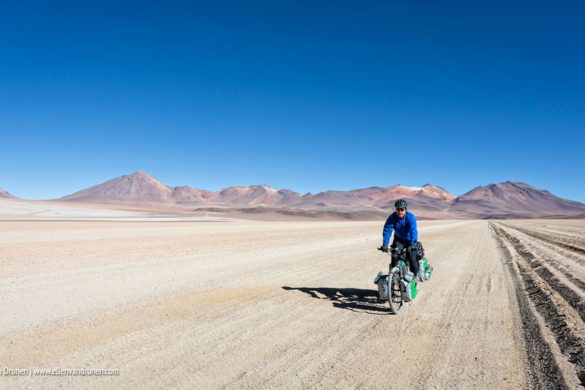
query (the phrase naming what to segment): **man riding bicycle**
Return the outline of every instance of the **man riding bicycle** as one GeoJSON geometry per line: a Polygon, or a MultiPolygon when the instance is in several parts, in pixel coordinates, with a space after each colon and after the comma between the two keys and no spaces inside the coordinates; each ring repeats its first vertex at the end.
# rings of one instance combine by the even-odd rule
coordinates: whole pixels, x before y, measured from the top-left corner
{"type": "Polygon", "coordinates": [[[423,279],[423,275],[418,263],[416,251],[416,244],[418,237],[417,225],[415,216],[411,212],[407,211],[407,202],[403,199],[399,199],[395,204],[396,211],[389,216],[386,221],[383,230],[383,245],[378,249],[384,252],[389,252],[388,245],[393,229],[394,231],[394,239],[391,247],[395,248],[399,242],[407,249],[408,259],[411,270],[421,282],[423,279]]]}

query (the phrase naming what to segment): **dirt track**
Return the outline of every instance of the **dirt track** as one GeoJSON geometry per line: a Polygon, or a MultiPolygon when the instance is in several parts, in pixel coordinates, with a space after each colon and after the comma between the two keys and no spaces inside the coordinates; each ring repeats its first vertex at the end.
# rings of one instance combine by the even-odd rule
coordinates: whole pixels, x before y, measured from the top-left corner
{"type": "MultiPolygon", "coordinates": [[[[373,278],[378,271],[387,269],[388,258],[374,249],[380,242],[381,222],[200,222],[196,223],[0,222],[0,304],[4,311],[0,319],[0,366],[9,368],[52,367],[118,368],[121,375],[109,377],[0,377],[0,387],[73,385],[77,387],[116,386],[139,388],[179,387],[183,388],[306,387],[419,388],[515,388],[548,384],[545,378],[535,378],[526,350],[548,357],[558,385],[576,386],[582,344],[564,346],[537,309],[519,310],[527,295],[523,287],[530,282],[517,276],[514,267],[531,267],[512,237],[522,236],[519,242],[532,252],[543,256],[563,244],[582,247],[582,225],[576,223],[561,237],[542,230],[530,230],[559,241],[558,245],[524,234],[530,224],[511,226],[480,221],[437,221],[421,223],[420,235],[435,271],[432,280],[422,285],[421,295],[398,316],[389,315],[386,305],[377,303],[373,278]],[[529,334],[544,332],[541,343],[529,344],[528,314],[541,325],[529,334]]],[[[547,268],[560,282],[540,284],[562,304],[557,307],[566,320],[573,341],[582,342],[583,255],[564,246],[565,256],[556,256],[547,268]],[[557,288],[562,283],[569,289],[564,294],[557,288]]],[[[549,231],[559,227],[548,220],[549,231]]],[[[529,271],[535,281],[540,273],[529,271]]]]}
{"type": "Polygon", "coordinates": [[[521,309],[530,361],[530,379],[534,387],[552,387],[553,382],[557,388],[569,387],[573,388],[585,384],[585,277],[585,237],[577,226],[565,226],[556,221],[519,222],[493,223],[492,227],[504,251],[505,260],[516,283],[519,298],[522,302],[521,309]]]}

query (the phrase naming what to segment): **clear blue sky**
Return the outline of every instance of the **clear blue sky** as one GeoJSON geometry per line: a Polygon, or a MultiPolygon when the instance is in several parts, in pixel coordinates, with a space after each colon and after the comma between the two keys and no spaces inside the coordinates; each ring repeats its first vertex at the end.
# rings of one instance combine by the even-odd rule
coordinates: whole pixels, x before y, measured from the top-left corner
{"type": "Polygon", "coordinates": [[[145,170],[170,185],[186,185],[213,190],[232,185],[263,184],[305,192],[374,186],[438,184],[458,195],[478,185],[509,180],[523,181],[565,197],[585,202],[585,3],[581,1],[461,2],[429,1],[280,1],[139,1],[3,2],[0,8],[0,186],[18,196],[35,199],[55,198],[136,170],[145,170]]]}

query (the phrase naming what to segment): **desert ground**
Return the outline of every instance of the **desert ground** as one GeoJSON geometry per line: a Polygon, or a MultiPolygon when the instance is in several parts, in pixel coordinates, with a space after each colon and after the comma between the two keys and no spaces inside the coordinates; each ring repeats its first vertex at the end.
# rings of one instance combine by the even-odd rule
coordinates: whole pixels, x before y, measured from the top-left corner
{"type": "Polygon", "coordinates": [[[146,220],[134,220],[0,220],[0,369],[61,368],[118,369],[119,376],[58,376],[2,375],[0,388],[116,388],[405,388],[558,388],[577,388],[584,378],[585,220],[473,221],[421,221],[418,229],[429,260],[435,269],[432,279],[421,284],[420,295],[398,315],[391,315],[386,304],[378,302],[374,276],[388,267],[389,257],[375,249],[380,244],[383,221],[326,221],[146,220]]]}

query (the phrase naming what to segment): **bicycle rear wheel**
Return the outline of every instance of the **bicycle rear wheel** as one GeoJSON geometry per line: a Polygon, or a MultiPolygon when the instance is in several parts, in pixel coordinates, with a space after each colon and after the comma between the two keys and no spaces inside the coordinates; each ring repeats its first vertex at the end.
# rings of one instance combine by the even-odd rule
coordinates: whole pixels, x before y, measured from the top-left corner
{"type": "Polygon", "coordinates": [[[401,279],[400,272],[397,270],[390,273],[388,277],[388,285],[389,298],[388,300],[390,308],[393,314],[398,314],[402,308],[404,304],[404,299],[401,284],[401,279]]]}

